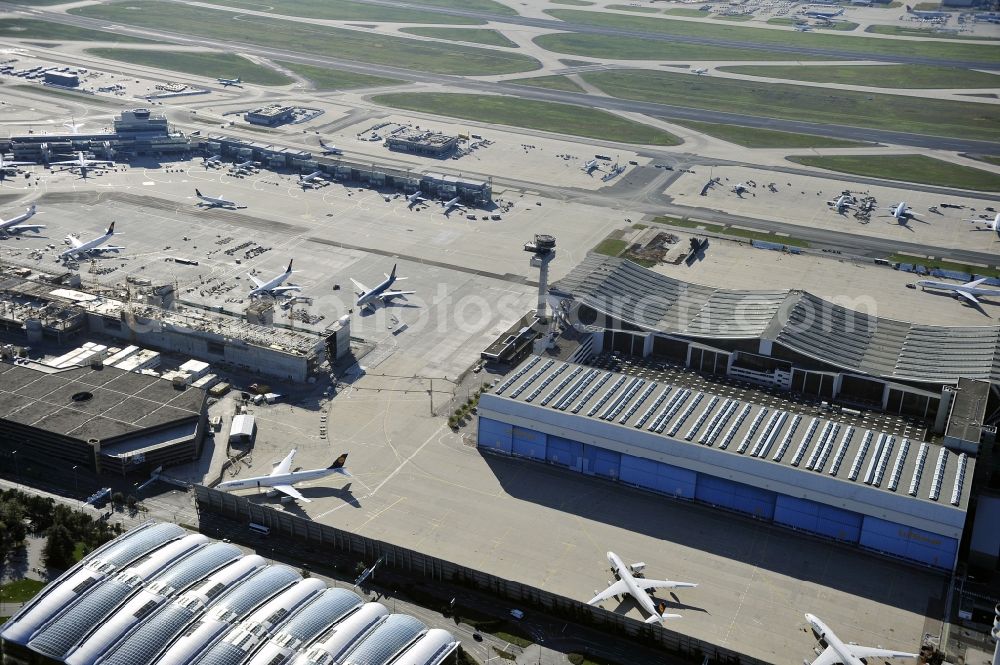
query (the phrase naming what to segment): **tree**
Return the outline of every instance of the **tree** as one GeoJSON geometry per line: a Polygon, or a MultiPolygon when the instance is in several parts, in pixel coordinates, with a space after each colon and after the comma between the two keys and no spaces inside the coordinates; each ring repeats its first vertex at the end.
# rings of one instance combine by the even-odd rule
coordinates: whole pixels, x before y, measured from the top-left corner
{"type": "Polygon", "coordinates": [[[122,507],[125,503],[125,496],[121,491],[117,491],[112,494],[111,499],[113,505],[117,510],[121,510],[122,507]]]}
{"type": "Polygon", "coordinates": [[[69,530],[61,524],[55,524],[48,531],[46,543],[43,550],[43,561],[47,567],[59,569],[67,569],[75,563],[74,558],[75,541],[69,530]]]}
{"type": "Polygon", "coordinates": [[[130,513],[134,513],[137,512],[138,499],[133,495],[129,494],[126,500],[126,504],[130,513]]]}

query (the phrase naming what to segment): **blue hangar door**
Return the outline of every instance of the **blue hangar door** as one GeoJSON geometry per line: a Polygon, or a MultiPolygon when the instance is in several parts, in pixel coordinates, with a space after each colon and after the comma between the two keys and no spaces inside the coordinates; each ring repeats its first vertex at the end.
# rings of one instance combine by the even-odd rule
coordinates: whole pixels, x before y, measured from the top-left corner
{"type": "Polygon", "coordinates": [[[920,529],[872,517],[865,516],[860,542],[862,546],[916,561],[936,567],[950,570],[954,565],[957,554],[958,544],[957,540],[920,529]]]}
{"type": "Polygon", "coordinates": [[[519,456],[544,461],[546,457],[546,434],[530,429],[514,427],[512,431],[512,455],[519,456]]]}
{"type": "Polygon", "coordinates": [[[590,445],[584,445],[584,463],[583,472],[588,475],[594,475],[615,480],[620,479],[620,462],[621,454],[617,452],[590,445]]]}
{"type": "Polygon", "coordinates": [[[691,499],[695,498],[696,472],[647,459],[624,454],[621,457],[621,471],[620,479],[626,483],[673,496],[691,499]]]}
{"type": "Polygon", "coordinates": [[[860,541],[863,516],[854,512],[822,504],[810,500],[778,494],[774,514],[774,522],[839,540],[856,544],[860,541]]]}
{"type": "Polygon", "coordinates": [[[552,435],[547,436],[547,461],[553,464],[569,468],[578,472],[582,470],[583,462],[583,444],[579,442],[552,435]]]}
{"type": "Polygon", "coordinates": [[[484,448],[507,454],[511,454],[512,448],[512,425],[484,417],[480,417],[478,428],[478,446],[484,448]]]}
{"type": "Polygon", "coordinates": [[[696,500],[752,515],[756,517],[771,520],[774,516],[776,496],[774,492],[753,487],[726,479],[699,473],[695,493],[696,500]]]}

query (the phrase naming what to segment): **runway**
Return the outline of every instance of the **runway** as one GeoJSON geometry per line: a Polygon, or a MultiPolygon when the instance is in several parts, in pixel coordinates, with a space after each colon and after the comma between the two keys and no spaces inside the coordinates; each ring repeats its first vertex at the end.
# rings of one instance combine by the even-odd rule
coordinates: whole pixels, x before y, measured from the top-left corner
{"type": "MultiPolygon", "coordinates": [[[[214,48],[230,52],[252,52],[262,57],[275,58],[302,64],[331,67],[349,72],[395,78],[412,82],[454,86],[464,92],[505,94],[533,100],[564,103],[613,111],[638,113],[665,119],[683,119],[742,125],[751,127],[812,134],[849,140],[895,144],[940,150],[991,154],[997,150],[996,142],[952,138],[856,127],[789,120],[638,101],[588,94],[527,87],[460,76],[425,73],[402,68],[299,53],[245,43],[190,36],[174,32],[119,25],[110,34],[119,33],[174,42],[191,46],[214,48]]],[[[8,3],[0,3],[0,11],[21,11],[35,17],[62,24],[107,31],[109,27],[107,21],[46,11],[8,3]]],[[[571,28],[570,24],[556,22],[562,31],[571,28]]],[[[892,62],[905,62],[904,58],[892,62]]]]}

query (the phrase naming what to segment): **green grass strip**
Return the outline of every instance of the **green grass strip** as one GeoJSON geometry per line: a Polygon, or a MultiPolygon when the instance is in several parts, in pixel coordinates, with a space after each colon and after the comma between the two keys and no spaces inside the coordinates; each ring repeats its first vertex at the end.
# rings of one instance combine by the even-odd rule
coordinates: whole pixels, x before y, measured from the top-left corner
{"type": "Polygon", "coordinates": [[[755,76],[813,82],[858,85],[883,88],[918,89],[985,88],[1000,88],[1000,75],[960,68],[920,65],[858,65],[814,66],[782,65],[741,66],[720,67],[720,71],[755,76]]]}
{"type": "Polygon", "coordinates": [[[804,165],[845,173],[908,182],[989,192],[1000,192],[1000,174],[919,155],[841,155],[837,156],[788,156],[788,160],[804,165]]]}
{"type": "Polygon", "coordinates": [[[491,29],[461,28],[419,27],[409,27],[400,29],[403,33],[432,38],[453,41],[470,42],[493,46],[517,48],[517,44],[506,37],[499,31],[491,29]]]}
{"type": "Polygon", "coordinates": [[[317,66],[281,61],[274,61],[279,65],[292,71],[301,76],[310,80],[317,90],[323,91],[375,87],[402,84],[400,80],[357,73],[317,66]]]}
{"type": "Polygon", "coordinates": [[[712,123],[684,120],[671,120],[670,122],[684,126],[714,137],[749,148],[844,148],[870,146],[870,143],[851,141],[821,136],[764,129],[728,124],[712,123]]]}
{"type": "Polygon", "coordinates": [[[158,0],[127,0],[120,2],[71,8],[70,13],[104,20],[224,40],[230,40],[318,55],[400,67],[442,74],[467,75],[509,74],[537,70],[541,65],[537,60],[517,53],[447,43],[411,39],[263,17],[251,16],[158,0]]]}
{"type": "Polygon", "coordinates": [[[585,90],[568,77],[559,75],[506,80],[505,83],[510,83],[519,85],[572,92],[585,92],[585,90]]]}
{"type": "Polygon", "coordinates": [[[11,39],[31,39],[77,41],[93,41],[154,44],[159,42],[152,40],[122,35],[115,32],[95,30],[34,19],[5,18],[0,20],[0,37],[11,39]]]}
{"type": "Polygon", "coordinates": [[[419,23],[480,25],[486,22],[477,19],[434,12],[422,11],[416,8],[403,8],[370,4],[348,0],[285,0],[269,3],[256,0],[202,0],[207,3],[241,9],[273,13],[276,16],[286,16],[310,18],[325,20],[419,23]]]}
{"type": "Polygon", "coordinates": [[[399,93],[374,96],[373,102],[395,108],[498,124],[626,143],[665,146],[678,145],[681,141],[676,137],[664,131],[619,117],[604,111],[566,104],[528,100],[504,96],[446,93],[399,93]]]}
{"type": "Polygon", "coordinates": [[[246,83],[269,86],[282,86],[291,84],[293,80],[273,69],[260,65],[240,56],[228,53],[214,52],[192,52],[156,50],[106,48],[88,48],[85,53],[103,58],[190,74],[211,77],[239,78],[246,83]]]}

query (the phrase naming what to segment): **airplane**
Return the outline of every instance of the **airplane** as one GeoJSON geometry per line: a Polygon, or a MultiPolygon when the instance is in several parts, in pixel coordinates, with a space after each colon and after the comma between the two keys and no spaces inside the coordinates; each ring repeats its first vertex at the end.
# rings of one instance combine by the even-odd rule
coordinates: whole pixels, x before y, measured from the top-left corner
{"type": "Polygon", "coordinates": [[[0,220],[0,235],[5,235],[18,234],[23,232],[30,231],[37,233],[42,229],[47,228],[43,225],[24,225],[20,223],[29,219],[36,214],[36,207],[33,203],[24,213],[9,220],[0,220]]]}
{"type": "Polygon", "coordinates": [[[232,168],[235,170],[247,170],[255,168],[256,164],[251,160],[247,160],[239,163],[234,163],[232,168]]]}
{"type": "Polygon", "coordinates": [[[389,289],[395,281],[406,279],[402,277],[396,277],[397,266],[394,264],[391,273],[386,275],[386,279],[370,290],[362,284],[352,278],[351,280],[357,290],[357,299],[355,305],[360,308],[368,307],[374,310],[377,302],[386,303],[384,302],[396,297],[403,297],[415,293],[415,291],[395,291],[389,289]]]}
{"type": "Polygon", "coordinates": [[[804,660],[804,665],[863,665],[867,662],[872,662],[876,659],[917,658],[918,654],[900,652],[886,649],[857,645],[852,643],[848,644],[839,639],[828,626],[816,616],[806,613],[805,617],[814,632],[822,643],[826,645],[825,651],[812,661],[804,660]]]}
{"type": "Polygon", "coordinates": [[[196,195],[199,200],[198,206],[206,204],[210,207],[236,208],[238,204],[223,198],[221,196],[217,197],[203,195],[196,187],[196,195]]]}
{"type": "Polygon", "coordinates": [[[827,205],[834,209],[839,214],[844,214],[851,207],[856,204],[856,200],[854,197],[847,194],[843,194],[834,201],[827,201],[827,205]]]}
{"type": "Polygon", "coordinates": [[[647,591],[654,589],[695,588],[698,584],[682,582],[654,580],[646,579],[640,575],[645,567],[645,563],[636,563],[627,567],[615,553],[608,551],[607,557],[617,581],[588,601],[588,605],[594,605],[609,598],[627,594],[632,596],[645,612],[650,615],[645,622],[649,623],[662,622],[668,619],[681,618],[681,615],[664,613],[666,606],[663,602],[656,604],[647,591]]]}
{"type": "Polygon", "coordinates": [[[80,129],[84,126],[84,123],[76,123],[73,117],[70,122],[63,125],[65,127],[70,130],[72,134],[78,134],[80,129]]]}
{"type": "Polygon", "coordinates": [[[5,172],[17,169],[17,167],[24,166],[34,165],[34,162],[14,161],[6,161],[4,154],[0,152],[0,172],[5,172]]]}
{"type": "Polygon", "coordinates": [[[299,182],[303,187],[307,185],[317,185],[325,180],[326,176],[324,172],[318,170],[306,175],[299,175],[299,182]]]}
{"type": "Polygon", "coordinates": [[[949,17],[949,13],[940,11],[927,11],[915,10],[910,6],[906,4],[906,13],[916,17],[921,20],[935,20],[946,19],[949,17]]]}
{"type": "Polygon", "coordinates": [[[82,242],[75,236],[71,235],[66,238],[71,247],[59,254],[58,258],[70,258],[76,255],[83,255],[102,252],[117,252],[126,248],[122,246],[102,246],[116,234],[114,230],[115,222],[112,222],[104,235],[98,237],[86,242],[82,242]]]}
{"type": "Polygon", "coordinates": [[[905,225],[911,219],[916,219],[920,222],[919,217],[911,208],[907,207],[906,202],[903,201],[888,208],[892,215],[900,224],[905,225]]]}
{"type": "Polygon", "coordinates": [[[242,82],[240,78],[231,79],[227,78],[218,78],[217,81],[225,87],[233,86],[240,87],[242,82]]]}
{"type": "Polygon", "coordinates": [[[582,169],[585,173],[590,174],[595,170],[599,169],[599,165],[596,159],[592,159],[585,163],[582,169]]]}
{"type": "Polygon", "coordinates": [[[459,203],[460,199],[461,198],[456,196],[443,204],[444,206],[444,212],[445,216],[448,216],[452,210],[456,209],[464,211],[465,207],[459,203]]]}
{"type": "Polygon", "coordinates": [[[986,230],[991,230],[1000,234],[1000,213],[998,213],[993,220],[981,218],[966,219],[962,221],[974,223],[982,223],[986,224],[986,230]]]}
{"type": "Polygon", "coordinates": [[[836,10],[816,9],[803,11],[803,15],[811,18],[826,19],[830,19],[842,15],[845,9],[841,8],[836,10]]]}
{"type": "Polygon", "coordinates": [[[83,151],[78,151],[76,159],[56,162],[50,162],[50,166],[65,166],[67,170],[79,169],[82,177],[86,178],[87,169],[100,170],[104,170],[114,165],[113,161],[89,159],[85,157],[83,151]]]}
{"type": "Polygon", "coordinates": [[[406,197],[409,204],[409,209],[416,205],[427,200],[422,196],[422,192],[418,190],[413,194],[406,197]]]}
{"type": "Polygon", "coordinates": [[[949,291],[953,292],[956,298],[963,298],[970,304],[976,307],[981,307],[981,303],[975,296],[1000,297],[1000,290],[980,288],[980,285],[989,278],[981,278],[962,284],[957,284],[945,282],[939,282],[931,280],[920,280],[915,283],[923,289],[931,288],[937,290],[949,291]]]}
{"type": "Polygon", "coordinates": [[[282,493],[294,499],[307,503],[312,501],[306,498],[292,486],[296,483],[319,479],[334,474],[351,475],[344,467],[348,453],[341,454],[330,467],[318,469],[299,471],[291,471],[292,461],[297,451],[293,449],[283,460],[276,464],[269,475],[248,478],[241,480],[226,481],[217,485],[216,489],[224,491],[252,488],[261,488],[265,487],[276,493],[282,493]]]}
{"type": "Polygon", "coordinates": [[[808,25],[796,25],[794,30],[801,32],[807,32],[812,31],[812,27],[808,25]]]}
{"type": "Polygon", "coordinates": [[[383,562],[385,555],[383,555],[370,567],[364,569],[360,575],[354,580],[354,589],[356,589],[367,579],[373,575],[377,566],[383,562]]]}
{"type": "Polygon", "coordinates": [[[701,68],[694,68],[690,71],[697,75],[703,75],[708,73],[708,68],[703,67],[701,68]]]}
{"type": "Polygon", "coordinates": [[[343,151],[334,145],[329,145],[325,143],[322,139],[319,139],[319,143],[323,149],[322,155],[342,155],[343,151]]]}
{"type": "Polygon", "coordinates": [[[247,274],[251,281],[255,284],[255,288],[250,291],[248,295],[251,297],[258,295],[269,295],[273,296],[282,295],[287,292],[292,291],[301,291],[301,287],[293,285],[283,286],[281,285],[293,274],[292,265],[293,260],[290,260],[288,266],[285,271],[266,282],[263,282],[252,275],[247,274]]]}
{"type": "Polygon", "coordinates": [[[206,168],[210,166],[215,167],[219,166],[222,161],[221,155],[213,155],[215,156],[203,158],[203,164],[206,168]]]}

